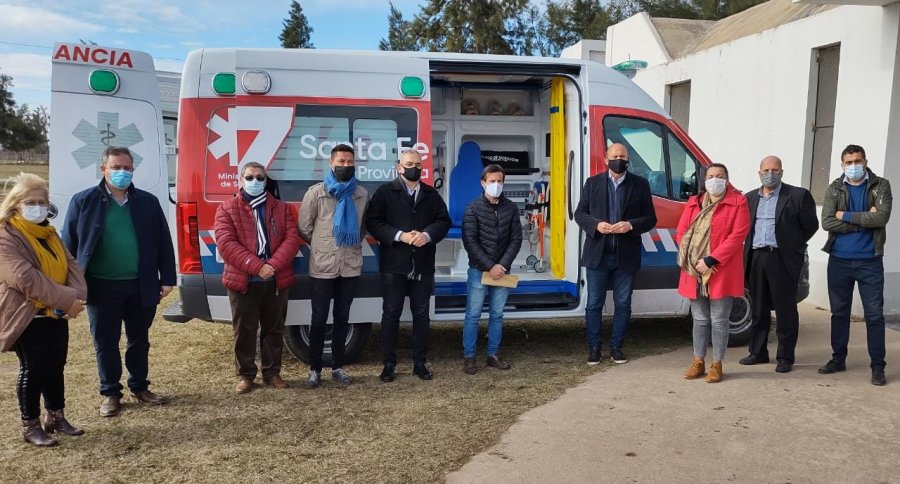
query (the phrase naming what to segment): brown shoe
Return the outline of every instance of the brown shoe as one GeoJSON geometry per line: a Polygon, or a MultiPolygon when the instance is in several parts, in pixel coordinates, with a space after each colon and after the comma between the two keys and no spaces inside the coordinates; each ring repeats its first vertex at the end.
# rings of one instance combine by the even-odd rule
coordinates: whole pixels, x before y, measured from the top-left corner
{"type": "Polygon", "coordinates": [[[722,362],[714,360],[709,368],[709,372],[706,377],[706,382],[711,383],[717,383],[721,381],[723,377],[722,362]]]}
{"type": "Polygon", "coordinates": [[[475,358],[464,358],[464,366],[463,371],[467,374],[472,375],[476,374],[478,370],[475,358]]]}
{"type": "Polygon", "coordinates": [[[234,390],[239,394],[245,394],[250,392],[254,389],[254,384],[252,380],[245,378],[240,378],[234,390]]]}
{"type": "Polygon", "coordinates": [[[148,389],[137,393],[132,393],[133,398],[143,403],[154,405],[161,405],[166,403],[165,398],[154,393],[148,389]]]}
{"type": "Polygon", "coordinates": [[[23,435],[23,439],[27,442],[39,447],[50,447],[58,445],[58,441],[47,434],[41,426],[39,417],[34,419],[26,420],[22,420],[23,435]]]}
{"type": "Polygon", "coordinates": [[[502,360],[499,354],[488,356],[487,359],[487,366],[495,368],[502,370],[507,370],[511,368],[511,365],[502,360]]]}
{"type": "Polygon", "coordinates": [[[272,386],[277,389],[285,389],[289,387],[288,383],[281,378],[280,375],[275,375],[269,378],[263,380],[266,385],[272,386]]]}
{"type": "Polygon", "coordinates": [[[706,373],[705,362],[704,358],[698,357],[695,356],[689,368],[684,372],[684,378],[689,380],[696,379],[702,377],[706,373]]]}
{"type": "Polygon", "coordinates": [[[104,417],[111,417],[119,415],[121,412],[121,406],[120,397],[116,396],[105,396],[101,403],[99,411],[100,415],[104,417]]]}
{"type": "Polygon", "coordinates": [[[50,410],[44,420],[44,429],[47,434],[52,434],[58,431],[61,433],[72,436],[79,436],[84,434],[83,430],[75,427],[68,422],[64,415],[64,410],[60,409],[61,410],[50,410]]]}

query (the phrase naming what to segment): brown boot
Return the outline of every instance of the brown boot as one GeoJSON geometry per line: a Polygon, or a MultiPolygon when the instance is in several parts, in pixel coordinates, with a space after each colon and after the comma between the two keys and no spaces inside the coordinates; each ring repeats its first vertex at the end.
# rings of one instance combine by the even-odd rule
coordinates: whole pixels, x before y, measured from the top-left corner
{"type": "Polygon", "coordinates": [[[39,418],[28,420],[22,420],[23,433],[23,437],[25,441],[39,447],[50,447],[58,445],[58,441],[48,435],[41,426],[39,418]]]}
{"type": "Polygon", "coordinates": [[[710,365],[709,372],[706,378],[706,382],[711,383],[717,383],[721,381],[723,377],[722,362],[719,360],[714,360],[712,364],[710,365]]]}
{"type": "Polygon", "coordinates": [[[289,387],[288,383],[279,375],[275,375],[269,378],[264,378],[264,384],[272,386],[277,389],[285,389],[289,387]]]}
{"type": "Polygon", "coordinates": [[[68,422],[64,414],[64,410],[60,409],[61,410],[49,410],[47,415],[44,420],[44,429],[47,434],[52,434],[58,431],[63,434],[74,436],[79,436],[84,434],[83,430],[75,427],[68,422]]]}
{"type": "Polygon", "coordinates": [[[246,378],[242,378],[238,380],[236,385],[235,390],[238,394],[245,394],[250,392],[254,389],[254,384],[252,380],[246,378]]]}
{"type": "Polygon", "coordinates": [[[511,368],[511,365],[503,360],[499,354],[488,356],[487,359],[487,366],[495,368],[502,370],[507,370],[511,368]]]}
{"type": "Polygon", "coordinates": [[[464,372],[469,375],[473,375],[477,373],[478,368],[477,367],[475,358],[464,358],[464,372]]]}
{"type": "Polygon", "coordinates": [[[684,378],[690,380],[699,378],[703,376],[706,372],[705,366],[705,362],[704,358],[695,356],[689,368],[684,372],[684,378]]]}

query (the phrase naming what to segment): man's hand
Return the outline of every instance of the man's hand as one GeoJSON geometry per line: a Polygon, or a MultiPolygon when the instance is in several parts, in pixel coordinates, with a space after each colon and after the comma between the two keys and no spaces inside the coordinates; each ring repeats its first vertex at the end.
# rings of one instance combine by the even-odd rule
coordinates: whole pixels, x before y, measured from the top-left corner
{"type": "Polygon", "coordinates": [[[425,232],[416,232],[411,241],[410,244],[416,247],[421,247],[427,244],[429,239],[425,232]]]}
{"type": "Polygon", "coordinates": [[[630,222],[626,221],[621,221],[612,225],[610,229],[610,233],[617,234],[622,234],[630,232],[632,230],[632,226],[630,222]]]}
{"type": "Polygon", "coordinates": [[[171,293],[174,287],[172,286],[161,286],[160,295],[160,300],[164,299],[167,296],[171,293]]]}
{"type": "Polygon", "coordinates": [[[835,213],[835,217],[840,220],[843,220],[843,217],[845,212],[843,211],[838,211],[835,213]]]}
{"type": "Polygon", "coordinates": [[[264,264],[258,273],[258,276],[263,279],[269,279],[275,275],[275,271],[272,266],[268,264],[264,264]]]}
{"type": "Polygon", "coordinates": [[[869,211],[870,212],[877,212],[877,208],[874,206],[872,206],[869,211]]]}
{"type": "Polygon", "coordinates": [[[490,270],[489,273],[493,280],[498,280],[505,274],[506,270],[499,264],[495,264],[490,270]]]}
{"type": "Polygon", "coordinates": [[[602,234],[610,234],[612,229],[613,225],[610,224],[604,221],[602,221],[598,223],[597,227],[597,231],[602,234]]]}
{"type": "Polygon", "coordinates": [[[66,311],[65,318],[74,318],[78,316],[84,309],[84,305],[86,304],[86,301],[78,299],[76,299],[73,303],[71,307],[66,311]]]}

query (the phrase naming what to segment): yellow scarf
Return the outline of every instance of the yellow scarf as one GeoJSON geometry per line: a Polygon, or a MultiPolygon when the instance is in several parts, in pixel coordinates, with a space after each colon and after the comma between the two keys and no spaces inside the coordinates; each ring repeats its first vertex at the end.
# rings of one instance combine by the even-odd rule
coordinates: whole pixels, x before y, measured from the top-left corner
{"type": "MultiPolygon", "coordinates": [[[[41,271],[53,281],[61,285],[66,285],[68,274],[68,264],[62,242],[55,229],[52,225],[40,225],[27,221],[18,214],[9,219],[8,223],[22,234],[31,246],[38,260],[41,271]],[[48,251],[41,239],[52,251],[48,251]]],[[[54,308],[50,308],[41,301],[35,301],[35,306],[49,317],[58,318],[53,312],[54,308]]]]}

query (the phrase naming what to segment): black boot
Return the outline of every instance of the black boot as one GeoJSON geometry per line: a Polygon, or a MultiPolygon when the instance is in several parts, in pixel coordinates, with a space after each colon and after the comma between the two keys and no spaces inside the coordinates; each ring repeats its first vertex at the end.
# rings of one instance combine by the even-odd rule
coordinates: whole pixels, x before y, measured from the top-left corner
{"type": "Polygon", "coordinates": [[[58,441],[47,434],[40,425],[40,421],[39,417],[34,419],[26,420],[22,420],[23,433],[23,437],[25,441],[39,447],[50,447],[58,445],[58,441]]]}
{"type": "Polygon", "coordinates": [[[61,433],[72,436],[79,436],[84,434],[83,430],[75,427],[68,422],[64,415],[64,410],[60,409],[61,410],[49,410],[44,422],[44,429],[47,434],[52,434],[58,431],[61,433]]]}

